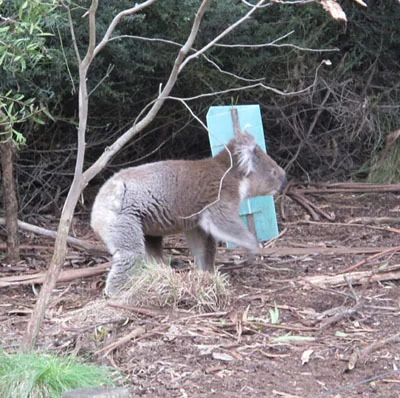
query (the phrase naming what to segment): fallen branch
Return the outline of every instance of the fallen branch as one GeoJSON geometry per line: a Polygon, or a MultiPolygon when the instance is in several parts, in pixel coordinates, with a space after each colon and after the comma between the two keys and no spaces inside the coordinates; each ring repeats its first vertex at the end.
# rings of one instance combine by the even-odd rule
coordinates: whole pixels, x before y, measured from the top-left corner
{"type": "Polygon", "coordinates": [[[349,182],[347,183],[324,183],[312,184],[317,188],[296,188],[292,185],[287,194],[314,194],[337,193],[360,192],[364,193],[373,192],[400,192],[400,184],[382,184],[360,183],[349,182]]]}
{"type": "Polygon", "coordinates": [[[400,217],[358,217],[349,221],[349,224],[356,223],[363,223],[382,224],[396,223],[400,224],[400,217]]]}
{"type": "Polygon", "coordinates": [[[389,248],[379,252],[349,267],[348,267],[340,272],[340,274],[346,273],[358,268],[364,264],[369,261],[380,257],[385,254],[390,253],[392,253],[400,250],[400,246],[396,246],[398,247],[389,248]]]}
{"type": "Polygon", "coordinates": [[[384,227],[374,226],[362,223],[361,224],[352,222],[353,221],[343,222],[334,222],[336,223],[329,222],[325,222],[306,220],[299,220],[295,222],[282,222],[282,225],[288,226],[293,225],[304,224],[324,226],[333,226],[331,225],[347,227],[364,228],[388,232],[400,233],[400,229],[397,229],[388,227],[384,227]]]}
{"type": "Polygon", "coordinates": [[[375,272],[377,271],[362,271],[330,276],[324,275],[320,275],[304,277],[298,279],[297,282],[303,285],[309,284],[316,285],[320,287],[336,287],[346,285],[350,282],[353,285],[393,280],[400,280],[400,264],[397,264],[383,271],[375,272]]]}
{"type": "Polygon", "coordinates": [[[134,306],[126,305],[118,303],[113,302],[109,302],[108,304],[107,302],[107,306],[115,308],[122,309],[134,312],[138,314],[147,316],[152,317],[154,317],[167,314],[164,311],[151,308],[149,308],[134,306]]]}
{"type": "MultiPolygon", "coordinates": [[[[19,246],[20,250],[53,250],[53,246],[35,245],[31,245],[23,244],[19,246]]],[[[7,250],[7,244],[0,244],[0,250],[7,250]]]]}
{"type": "Polygon", "coordinates": [[[374,342],[361,350],[355,350],[352,354],[349,359],[348,370],[354,369],[358,361],[365,360],[368,355],[375,351],[380,349],[386,345],[396,343],[400,343],[400,333],[391,336],[374,342]]]}
{"type": "Polygon", "coordinates": [[[314,221],[316,221],[320,220],[320,218],[316,212],[314,210],[311,205],[310,201],[306,200],[303,195],[298,194],[297,192],[295,193],[291,192],[293,193],[290,193],[290,196],[306,209],[314,221]]]}
{"type": "MultiPolygon", "coordinates": [[[[276,256],[280,257],[287,256],[299,256],[316,254],[321,255],[334,255],[357,254],[361,254],[378,253],[386,250],[393,249],[388,247],[341,247],[343,246],[327,248],[329,247],[321,247],[317,247],[297,248],[293,247],[289,247],[267,248],[263,248],[260,255],[271,256],[276,256]]],[[[229,248],[224,250],[230,250],[229,248]]]]}
{"type": "MultiPolygon", "coordinates": [[[[356,192],[400,192],[400,184],[381,184],[355,183],[350,182],[348,183],[319,183],[314,185],[317,187],[307,188],[297,188],[293,183],[284,191],[283,195],[288,195],[306,209],[314,221],[318,221],[320,219],[319,215],[331,221],[335,221],[335,217],[325,212],[309,200],[305,198],[305,194],[343,193],[356,192]]],[[[283,220],[284,219],[284,212],[283,215],[283,220]]]]}
{"type": "MultiPolygon", "coordinates": [[[[18,227],[23,230],[24,230],[45,236],[55,239],[58,234],[54,231],[50,230],[40,227],[18,220],[18,227]]],[[[67,242],[71,245],[80,247],[84,249],[96,252],[102,252],[100,253],[106,252],[105,246],[98,245],[94,245],[90,243],[83,240],[72,237],[68,237],[67,242]]],[[[5,225],[5,219],[0,216],[0,225],[5,225]]]]}
{"type": "MultiPolygon", "coordinates": [[[[100,275],[105,272],[111,267],[111,263],[108,262],[103,264],[99,264],[94,267],[90,267],[79,269],[66,270],[61,272],[57,282],[65,282],[77,279],[82,278],[100,275]]],[[[0,288],[5,287],[25,285],[36,284],[41,284],[45,281],[46,272],[37,273],[28,275],[23,275],[8,277],[0,278],[0,288]]]]}
{"type": "Polygon", "coordinates": [[[123,345],[133,339],[145,334],[146,330],[142,327],[138,326],[128,334],[124,336],[120,339],[110,344],[95,352],[95,354],[100,354],[104,352],[105,352],[105,356],[120,346],[123,345]]]}

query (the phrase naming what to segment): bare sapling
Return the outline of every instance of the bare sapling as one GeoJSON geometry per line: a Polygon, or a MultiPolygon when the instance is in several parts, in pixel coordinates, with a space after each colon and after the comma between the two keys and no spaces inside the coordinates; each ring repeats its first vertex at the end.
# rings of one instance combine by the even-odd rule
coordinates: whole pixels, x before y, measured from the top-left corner
{"type": "Polygon", "coordinates": [[[217,241],[229,241],[247,249],[250,253],[257,253],[261,248],[255,236],[246,229],[239,216],[239,207],[242,200],[249,197],[261,195],[275,195],[286,183],[285,171],[257,145],[253,136],[248,133],[239,132],[217,156],[197,161],[180,160],[162,161],[124,169],[113,176],[101,187],[93,206],[91,218],[91,226],[104,242],[112,257],[112,266],[106,282],[106,294],[111,296],[115,294],[128,283],[135,269],[145,262],[154,261],[163,262],[162,249],[163,236],[183,232],[199,269],[213,272],[217,245],[217,241]]]}

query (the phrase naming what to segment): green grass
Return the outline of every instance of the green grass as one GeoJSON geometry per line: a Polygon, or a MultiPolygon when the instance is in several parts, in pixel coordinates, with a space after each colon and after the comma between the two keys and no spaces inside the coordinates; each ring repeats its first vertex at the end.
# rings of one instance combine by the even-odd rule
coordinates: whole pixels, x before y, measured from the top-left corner
{"type": "Polygon", "coordinates": [[[74,357],[58,357],[52,354],[46,354],[33,352],[25,354],[19,352],[8,354],[0,349],[0,398],[54,398],[61,397],[62,393],[71,389],[87,387],[107,385],[109,386],[114,385],[113,380],[115,373],[107,368],[93,365],[80,361],[74,357]]]}

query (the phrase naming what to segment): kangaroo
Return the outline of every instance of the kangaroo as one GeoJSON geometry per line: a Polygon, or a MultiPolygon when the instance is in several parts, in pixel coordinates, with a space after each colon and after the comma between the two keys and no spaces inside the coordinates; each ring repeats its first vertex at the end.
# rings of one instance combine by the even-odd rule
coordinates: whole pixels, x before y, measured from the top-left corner
{"type": "Polygon", "coordinates": [[[273,195],[279,192],[286,183],[285,171],[257,145],[253,136],[246,132],[237,134],[217,156],[200,160],[174,160],[162,161],[124,169],[116,173],[101,187],[94,203],[91,215],[91,227],[103,241],[112,256],[112,266],[107,278],[105,290],[106,295],[111,296],[117,293],[129,280],[130,274],[136,266],[150,259],[162,262],[162,240],[164,235],[184,232],[187,243],[195,259],[196,265],[202,270],[213,271],[217,245],[217,241],[228,241],[245,248],[252,253],[259,252],[260,246],[253,234],[248,231],[238,215],[241,201],[246,198],[261,195],[273,195]]]}

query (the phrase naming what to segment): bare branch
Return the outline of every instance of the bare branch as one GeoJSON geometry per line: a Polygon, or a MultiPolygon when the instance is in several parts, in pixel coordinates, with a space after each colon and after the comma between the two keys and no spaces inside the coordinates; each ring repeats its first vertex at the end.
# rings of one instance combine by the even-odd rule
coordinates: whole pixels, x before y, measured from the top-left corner
{"type": "MultiPolygon", "coordinates": [[[[100,244],[96,245],[81,239],[76,238],[67,236],[67,242],[73,246],[84,248],[84,249],[96,252],[102,252],[107,253],[106,248],[100,244]]],[[[31,232],[55,239],[57,235],[56,231],[49,230],[35,225],[31,224],[18,220],[18,227],[23,230],[31,232]]],[[[0,225],[5,225],[6,222],[4,218],[0,216],[0,225]]]]}
{"type": "Polygon", "coordinates": [[[315,86],[317,79],[319,68],[327,63],[324,59],[316,69],[315,73],[315,77],[313,83],[301,90],[296,91],[286,92],[270,86],[268,86],[262,83],[257,83],[249,85],[213,92],[200,94],[196,96],[183,98],[172,97],[168,97],[168,99],[180,100],[185,101],[189,101],[196,100],[200,98],[208,97],[212,96],[228,94],[234,92],[246,90],[256,88],[262,88],[266,90],[271,91],[282,96],[290,96],[300,94],[306,92],[315,86]]]}
{"type": "Polygon", "coordinates": [[[85,57],[82,62],[82,64],[84,68],[88,68],[94,56],[94,52],[96,43],[96,21],[95,16],[98,6],[98,0],[92,0],[91,6],[90,7],[88,11],[89,19],[89,41],[87,53],[85,57]]]}
{"type": "Polygon", "coordinates": [[[74,49],[74,51],[79,65],[81,63],[81,59],[77,45],[75,33],[73,25],[73,19],[72,21],[71,11],[69,7],[67,6],[65,6],[67,13],[70,30],[72,40],[72,44],[74,49]]]}
{"type": "Polygon", "coordinates": [[[135,6],[129,9],[124,10],[115,16],[113,20],[109,26],[103,38],[97,46],[94,51],[94,56],[96,56],[104,47],[110,40],[111,35],[122,18],[126,16],[134,14],[149,6],[153,4],[157,0],[148,0],[143,3],[139,4],[135,4],[135,6]]]}
{"type": "Polygon", "coordinates": [[[316,2],[316,0],[290,0],[292,1],[286,0],[270,0],[274,3],[287,5],[285,4],[305,4],[313,2],[316,2]]]}
{"type": "Polygon", "coordinates": [[[180,67],[180,72],[186,65],[186,64],[206,51],[213,46],[224,37],[238,26],[250,18],[253,13],[259,8],[261,7],[265,0],[260,0],[256,5],[241,18],[233,24],[226,29],[214,39],[201,49],[197,51],[185,60],[180,67]]]}
{"type": "Polygon", "coordinates": [[[255,48],[253,49],[268,47],[288,47],[297,49],[302,51],[315,52],[322,52],[339,51],[339,48],[325,49],[316,49],[298,46],[291,43],[285,43],[279,44],[277,43],[293,34],[296,31],[292,30],[284,35],[268,43],[254,44],[238,44],[240,43],[232,44],[216,44],[217,47],[230,48],[255,48]]]}
{"type": "Polygon", "coordinates": [[[203,1],[199,8],[194,21],[191,32],[186,42],[178,54],[168,80],[164,88],[159,94],[156,100],[152,104],[151,108],[143,119],[136,123],[129,129],[110,146],[106,150],[97,160],[93,165],[86,170],[83,176],[85,185],[104,167],[114,154],[118,152],[131,138],[146,127],[154,118],[172,90],[178,77],[183,62],[191,48],[199,30],[200,24],[206,10],[212,0],[203,0],[203,1]]]}
{"type": "Polygon", "coordinates": [[[120,36],[115,36],[109,39],[109,42],[116,40],[127,38],[131,38],[137,40],[145,41],[156,42],[164,43],[174,45],[179,47],[183,47],[183,44],[179,43],[176,42],[171,40],[159,38],[151,38],[142,36],[132,35],[118,35],[120,36]]]}
{"type": "MultiPolygon", "coordinates": [[[[245,0],[241,0],[241,2],[247,6],[253,8],[257,6],[245,0]]],[[[269,7],[273,5],[273,2],[270,2],[261,6],[256,7],[258,8],[264,8],[269,7]]]]}
{"type": "Polygon", "coordinates": [[[222,74],[224,74],[232,77],[236,79],[248,82],[259,82],[263,80],[265,80],[265,78],[251,79],[245,78],[241,76],[234,74],[234,73],[223,70],[217,63],[213,61],[208,57],[204,54],[202,54],[202,57],[213,66],[222,74]]]}

